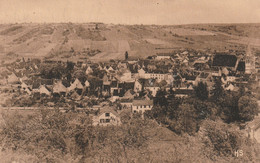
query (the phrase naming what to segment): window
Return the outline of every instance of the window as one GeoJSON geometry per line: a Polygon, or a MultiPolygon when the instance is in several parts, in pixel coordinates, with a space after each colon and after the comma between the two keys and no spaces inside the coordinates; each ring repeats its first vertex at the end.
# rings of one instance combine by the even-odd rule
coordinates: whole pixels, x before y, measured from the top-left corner
{"type": "Polygon", "coordinates": [[[104,123],[104,119],[100,119],[100,123],[104,123]]]}
{"type": "Polygon", "coordinates": [[[110,123],[110,119],[106,119],[106,123],[110,123]]]}
{"type": "Polygon", "coordinates": [[[146,105],[144,105],[144,108],[146,108],[146,105]]]}
{"type": "Polygon", "coordinates": [[[139,107],[142,108],[142,106],[139,107]]]}
{"type": "Polygon", "coordinates": [[[105,116],[108,117],[110,116],[110,113],[105,113],[105,116]]]}
{"type": "Polygon", "coordinates": [[[136,113],[136,110],[134,110],[134,113],[136,113]]]}

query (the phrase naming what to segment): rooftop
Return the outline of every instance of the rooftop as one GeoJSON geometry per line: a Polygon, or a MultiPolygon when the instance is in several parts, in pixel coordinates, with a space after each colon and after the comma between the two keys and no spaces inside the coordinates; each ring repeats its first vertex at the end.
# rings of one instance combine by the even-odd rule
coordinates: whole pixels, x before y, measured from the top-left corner
{"type": "Polygon", "coordinates": [[[153,105],[153,100],[133,100],[133,106],[138,106],[149,105],[153,105]]]}
{"type": "Polygon", "coordinates": [[[235,55],[225,54],[218,54],[216,55],[215,55],[213,59],[213,63],[212,66],[223,67],[235,67],[237,61],[237,57],[235,55]]]}

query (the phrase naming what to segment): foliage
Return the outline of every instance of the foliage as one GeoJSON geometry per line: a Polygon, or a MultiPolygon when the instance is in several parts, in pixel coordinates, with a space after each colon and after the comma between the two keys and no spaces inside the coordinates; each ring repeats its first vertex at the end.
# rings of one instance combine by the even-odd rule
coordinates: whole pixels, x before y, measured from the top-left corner
{"type": "Polygon", "coordinates": [[[158,90],[154,99],[154,105],[165,106],[169,105],[168,104],[168,102],[166,98],[166,94],[167,94],[165,90],[160,90],[162,89],[158,90]]]}
{"type": "Polygon", "coordinates": [[[216,104],[210,101],[202,101],[195,98],[190,97],[190,98],[185,99],[183,103],[186,103],[191,105],[195,107],[197,117],[197,121],[200,121],[208,118],[213,119],[215,119],[218,114],[219,108],[216,104]]]}
{"type": "Polygon", "coordinates": [[[253,120],[254,116],[258,115],[258,111],[259,113],[257,102],[255,98],[248,96],[243,96],[241,97],[240,97],[238,101],[238,105],[239,117],[240,121],[248,121],[253,120]]]}
{"type": "Polygon", "coordinates": [[[187,104],[183,104],[178,108],[176,121],[172,124],[174,125],[170,125],[170,128],[176,132],[177,133],[187,133],[191,135],[195,134],[197,131],[199,126],[198,125],[197,117],[195,108],[191,105],[187,104]]]}
{"type": "Polygon", "coordinates": [[[224,90],[222,86],[221,80],[220,79],[216,79],[214,84],[213,87],[212,91],[211,92],[212,96],[211,97],[212,101],[217,101],[222,95],[223,97],[224,91],[224,90]]]}
{"type": "Polygon", "coordinates": [[[58,110],[50,110],[42,109],[41,111],[32,115],[24,116],[18,113],[10,113],[2,114],[4,122],[1,126],[0,139],[1,137],[1,146],[5,149],[10,149],[19,152],[29,153],[36,156],[42,162],[56,162],[66,156],[68,156],[72,159],[80,158],[84,162],[89,159],[99,158],[116,159],[112,161],[124,160],[128,160],[127,151],[132,149],[137,150],[140,148],[145,148],[146,146],[147,135],[144,133],[147,129],[151,128],[150,124],[147,120],[143,120],[140,116],[132,118],[126,118],[124,122],[121,126],[113,126],[103,127],[93,126],[90,117],[85,114],[81,114],[70,112],[66,113],[62,113],[58,110]]]}
{"type": "Polygon", "coordinates": [[[40,68],[40,73],[43,78],[48,79],[61,79],[62,75],[65,74],[66,70],[65,72],[66,68],[65,67],[59,64],[42,64],[40,68]]]}
{"type": "Polygon", "coordinates": [[[215,121],[209,120],[205,120],[202,124],[199,132],[199,136],[201,140],[204,144],[204,146],[203,150],[205,155],[209,158],[214,161],[221,162],[251,162],[255,159],[256,155],[259,151],[251,140],[245,137],[243,133],[238,129],[238,127],[233,124],[227,124],[220,120],[215,121]],[[235,152],[238,150],[243,150],[243,155],[244,156],[240,157],[235,156],[235,152]],[[222,159],[220,160],[217,159],[222,159]]]}
{"type": "Polygon", "coordinates": [[[196,97],[201,100],[207,100],[209,95],[209,90],[208,92],[207,84],[202,82],[200,82],[199,81],[198,86],[194,87],[196,97]]]}

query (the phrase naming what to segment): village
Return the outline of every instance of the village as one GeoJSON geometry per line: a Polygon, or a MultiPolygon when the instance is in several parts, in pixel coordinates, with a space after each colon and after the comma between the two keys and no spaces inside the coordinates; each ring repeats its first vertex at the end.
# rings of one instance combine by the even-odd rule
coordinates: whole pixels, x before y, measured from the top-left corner
{"type": "Polygon", "coordinates": [[[130,59],[127,52],[125,52],[125,60],[112,60],[102,63],[94,63],[90,61],[84,62],[77,62],[53,60],[49,59],[42,60],[38,59],[22,58],[13,63],[6,64],[1,67],[1,94],[6,97],[2,102],[2,107],[10,109],[31,109],[43,107],[58,108],[64,111],[74,110],[80,112],[87,112],[93,115],[93,125],[99,125],[120,124],[120,112],[127,110],[129,114],[138,113],[142,114],[146,111],[152,109],[158,91],[165,91],[167,96],[173,91],[175,97],[184,98],[193,95],[195,86],[202,82],[208,86],[209,92],[213,89],[214,82],[219,79],[224,90],[229,91],[239,91],[239,87],[244,86],[248,89],[256,89],[259,85],[260,76],[259,73],[259,58],[255,57],[249,50],[246,54],[218,53],[214,54],[185,50],[180,51],[169,53],[159,53],[155,56],[150,56],[145,59],[130,59]]]}

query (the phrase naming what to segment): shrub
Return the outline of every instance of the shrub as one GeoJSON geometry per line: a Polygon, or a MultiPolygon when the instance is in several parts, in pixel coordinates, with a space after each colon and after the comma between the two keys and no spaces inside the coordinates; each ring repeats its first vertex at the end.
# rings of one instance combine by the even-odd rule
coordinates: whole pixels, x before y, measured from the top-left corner
{"type": "MultiPolygon", "coordinates": [[[[219,159],[225,159],[225,162],[251,162],[256,159],[255,158],[256,154],[259,153],[259,148],[257,152],[256,150],[256,146],[250,139],[245,137],[243,133],[238,129],[238,127],[233,124],[226,124],[220,120],[214,121],[209,120],[205,120],[202,124],[199,133],[200,138],[204,144],[204,149],[203,147],[204,153],[205,155],[212,160],[215,161],[219,159]],[[238,150],[243,150],[243,157],[237,157],[234,153],[238,150]]],[[[224,162],[223,160],[220,162],[224,162]]]]}
{"type": "Polygon", "coordinates": [[[62,162],[65,157],[69,160],[81,160],[84,162],[93,162],[93,160],[102,159],[109,160],[112,158],[112,162],[125,161],[130,159],[127,154],[129,150],[134,150],[144,149],[146,145],[147,136],[144,132],[151,127],[148,122],[140,117],[131,118],[126,119],[124,123],[120,126],[113,126],[103,127],[93,126],[90,117],[85,114],[80,114],[71,112],[65,113],[61,113],[58,109],[50,110],[43,109],[32,114],[26,116],[16,112],[14,113],[8,113],[2,114],[3,120],[0,130],[1,146],[7,150],[12,150],[15,152],[30,153],[42,162],[62,162]]]}

